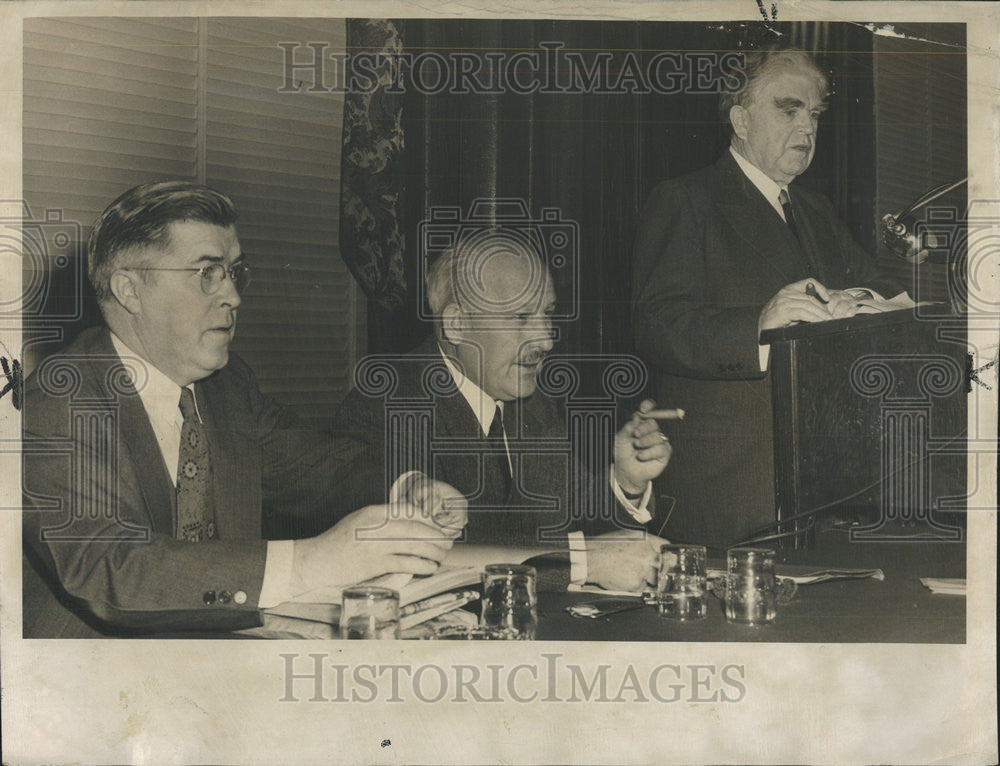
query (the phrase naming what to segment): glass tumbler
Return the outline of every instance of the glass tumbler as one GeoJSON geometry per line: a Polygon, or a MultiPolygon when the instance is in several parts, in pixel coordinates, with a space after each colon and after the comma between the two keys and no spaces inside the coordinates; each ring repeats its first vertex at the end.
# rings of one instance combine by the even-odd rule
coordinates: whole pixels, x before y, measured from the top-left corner
{"type": "Polygon", "coordinates": [[[767,624],[774,620],[776,613],[777,593],[774,566],[775,553],[772,549],[752,548],[735,548],[728,551],[725,605],[726,618],[728,622],[755,625],[767,624]]]}
{"type": "Polygon", "coordinates": [[[399,609],[399,596],[397,591],[382,587],[370,586],[354,586],[344,589],[340,622],[340,634],[342,639],[364,639],[387,640],[398,639],[400,634],[399,609]]]}
{"type": "Polygon", "coordinates": [[[661,557],[657,588],[657,602],[659,614],[664,617],[681,621],[692,621],[706,618],[708,610],[708,595],[706,569],[706,546],[677,545],[669,544],[661,546],[661,557]]]}
{"type": "Polygon", "coordinates": [[[531,566],[510,564],[493,564],[486,566],[482,576],[483,592],[481,618],[481,626],[500,629],[511,639],[528,640],[536,638],[537,619],[536,570],[531,566]]]}

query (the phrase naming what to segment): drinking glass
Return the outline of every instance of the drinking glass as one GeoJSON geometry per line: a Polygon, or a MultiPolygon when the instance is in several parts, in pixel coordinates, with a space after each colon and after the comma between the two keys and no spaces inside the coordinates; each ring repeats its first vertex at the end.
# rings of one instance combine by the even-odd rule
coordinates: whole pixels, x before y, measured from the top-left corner
{"type": "Polygon", "coordinates": [[[659,614],[664,617],[681,621],[693,621],[706,618],[708,609],[708,595],[706,572],[706,548],[702,546],[668,544],[661,546],[661,560],[657,588],[657,601],[659,614]]]}
{"type": "Polygon", "coordinates": [[[510,564],[492,564],[486,566],[482,576],[483,590],[481,624],[486,627],[502,629],[510,639],[535,639],[537,621],[536,570],[531,566],[510,564]]]}
{"type": "Polygon", "coordinates": [[[772,549],[752,548],[735,548],[728,551],[725,605],[726,620],[730,622],[754,625],[759,625],[772,622],[776,614],[777,591],[774,570],[775,553],[772,549]]]}
{"type": "Polygon", "coordinates": [[[342,639],[366,639],[385,640],[398,639],[400,634],[399,611],[399,596],[397,591],[382,587],[370,586],[355,586],[344,589],[340,622],[340,634],[342,639]]]}

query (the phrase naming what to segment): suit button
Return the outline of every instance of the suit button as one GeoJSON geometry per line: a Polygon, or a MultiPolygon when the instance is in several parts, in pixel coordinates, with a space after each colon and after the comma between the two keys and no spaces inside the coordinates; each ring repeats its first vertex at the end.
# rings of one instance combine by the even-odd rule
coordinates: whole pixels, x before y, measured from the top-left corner
{"type": "Polygon", "coordinates": [[[224,590],[219,593],[218,599],[221,604],[228,604],[231,599],[231,595],[228,591],[224,590]]]}
{"type": "Polygon", "coordinates": [[[216,600],[216,594],[214,590],[210,590],[203,593],[203,601],[206,606],[214,604],[216,600]]]}
{"type": "Polygon", "coordinates": [[[233,595],[233,600],[236,604],[241,605],[247,602],[247,594],[242,590],[237,590],[233,595]]]}

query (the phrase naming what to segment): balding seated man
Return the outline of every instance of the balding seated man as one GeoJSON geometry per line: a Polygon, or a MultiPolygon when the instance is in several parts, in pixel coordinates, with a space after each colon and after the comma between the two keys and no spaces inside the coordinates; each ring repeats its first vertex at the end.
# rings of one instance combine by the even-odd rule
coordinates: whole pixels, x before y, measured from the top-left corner
{"type": "MultiPolygon", "coordinates": [[[[617,433],[605,435],[614,441],[612,465],[587,466],[586,455],[593,446],[573,437],[567,403],[537,390],[540,370],[553,345],[553,313],[556,299],[550,274],[537,253],[526,243],[499,230],[464,237],[429,266],[426,277],[428,301],[435,320],[435,334],[407,356],[362,360],[355,377],[357,382],[335,418],[336,428],[368,444],[373,464],[380,461],[390,475],[415,468],[460,490],[470,503],[464,542],[522,547],[555,546],[573,563],[540,574],[541,586],[562,589],[570,582],[634,591],[655,582],[660,540],[653,520],[650,481],[661,473],[671,455],[670,445],[654,419],[640,417],[656,405],[647,399],[617,433]]],[[[357,480],[350,484],[360,496],[366,490],[357,480]]]]}

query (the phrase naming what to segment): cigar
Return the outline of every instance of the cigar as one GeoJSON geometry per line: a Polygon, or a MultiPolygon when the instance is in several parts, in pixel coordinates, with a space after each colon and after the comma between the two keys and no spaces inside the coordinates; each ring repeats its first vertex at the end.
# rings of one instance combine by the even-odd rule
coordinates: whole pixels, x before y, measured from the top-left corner
{"type": "Polygon", "coordinates": [[[661,409],[659,410],[651,410],[644,413],[643,412],[637,413],[643,418],[661,420],[676,420],[683,419],[686,412],[682,409],[661,409]]]}

